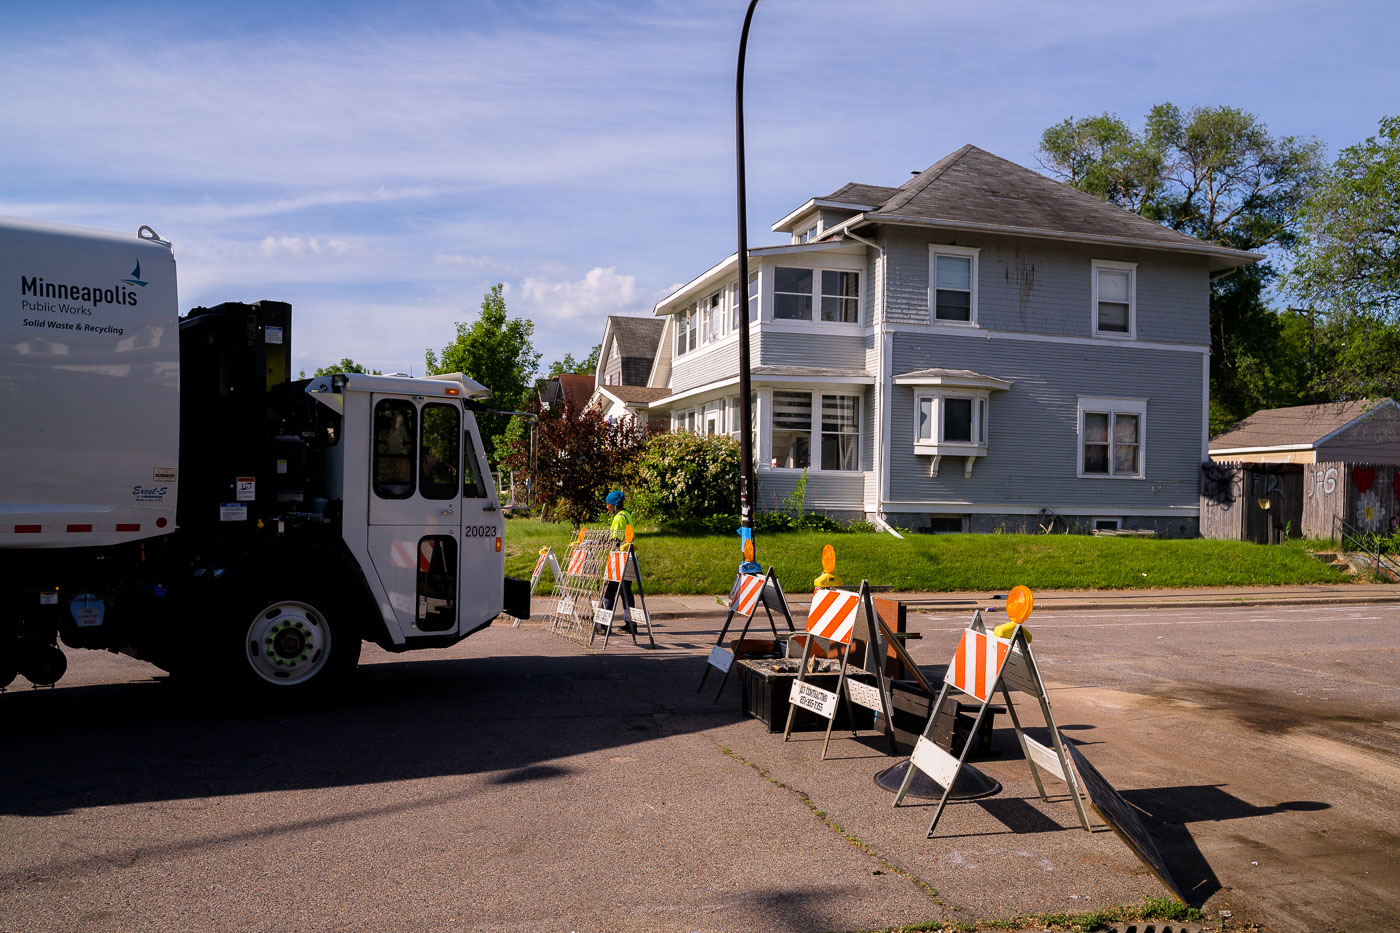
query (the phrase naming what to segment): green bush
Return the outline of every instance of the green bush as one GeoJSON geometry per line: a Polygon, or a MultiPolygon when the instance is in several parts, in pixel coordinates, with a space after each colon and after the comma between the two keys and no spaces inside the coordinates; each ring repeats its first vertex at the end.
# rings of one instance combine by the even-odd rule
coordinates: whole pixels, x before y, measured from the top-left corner
{"type": "MultiPolygon", "coordinates": [[[[739,443],[727,435],[701,435],[691,432],[677,432],[652,436],[627,477],[632,491],[628,502],[639,514],[653,518],[665,527],[686,527],[702,519],[720,515],[731,515],[738,510],[738,490],[741,458],[739,443]]],[[[725,531],[739,527],[735,520],[725,531]]]]}

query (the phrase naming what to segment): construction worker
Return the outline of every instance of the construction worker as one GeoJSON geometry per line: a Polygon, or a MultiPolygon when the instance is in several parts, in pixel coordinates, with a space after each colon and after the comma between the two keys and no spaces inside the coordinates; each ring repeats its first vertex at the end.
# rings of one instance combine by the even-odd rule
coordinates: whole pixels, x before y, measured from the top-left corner
{"type": "MultiPolygon", "coordinates": [[[[632,518],[624,507],[625,497],[623,491],[614,489],[605,496],[605,505],[608,513],[611,517],[610,533],[615,547],[621,547],[625,541],[627,527],[632,524],[632,518]]],[[[603,608],[612,609],[617,596],[619,584],[610,580],[605,586],[601,602],[603,608]]],[[[631,581],[623,581],[620,585],[622,589],[622,602],[624,609],[630,609],[632,602],[631,581]]],[[[630,629],[631,623],[628,618],[624,625],[630,629]]]]}

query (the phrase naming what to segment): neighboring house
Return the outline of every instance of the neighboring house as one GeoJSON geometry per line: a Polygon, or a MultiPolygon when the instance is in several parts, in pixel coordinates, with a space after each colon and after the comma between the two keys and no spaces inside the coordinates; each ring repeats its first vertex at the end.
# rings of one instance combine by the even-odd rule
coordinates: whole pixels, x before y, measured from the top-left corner
{"type": "Polygon", "coordinates": [[[653,317],[647,318],[616,315],[608,318],[600,348],[599,360],[590,404],[601,408],[607,418],[633,417],[662,431],[669,426],[668,418],[650,410],[650,405],[670,394],[666,387],[650,387],[648,382],[666,322],[653,317]]]}
{"type": "Polygon", "coordinates": [[[1209,459],[1219,462],[1290,463],[1311,464],[1336,461],[1380,463],[1400,463],[1400,404],[1389,398],[1299,406],[1258,411],[1209,442],[1209,459]]]}
{"type": "Polygon", "coordinates": [[[547,410],[558,404],[568,401],[581,409],[587,406],[592,394],[594,377],[590,374],[579,373],[575,374],[564,374],[547,379],[537,381],[537,391],[541,406],[547,410]]]}
{"type": "Polygon", "coordinates": [[[753,249],[742,299],[733,255],[657,302],[653,312],[666,326],[646,384],[668,394],[647,407],[668,417],[672,428],[736,434],[738,418],[738,301],[748,301],[757,441],[757,507],[774,508],[807,470],[806,505],[833,515],[870,517],[921,530],[1033,529],[1044,509],[1079,527],[1149,528],[1172,535],[1197,533],[1199,471],[1207,453],[1210,278],[1262,258],[1185,236],[972,146],[965,146],[896,188],[851,184],[801,205],[771,227],[791,239],[786,245],[753,249]]]}

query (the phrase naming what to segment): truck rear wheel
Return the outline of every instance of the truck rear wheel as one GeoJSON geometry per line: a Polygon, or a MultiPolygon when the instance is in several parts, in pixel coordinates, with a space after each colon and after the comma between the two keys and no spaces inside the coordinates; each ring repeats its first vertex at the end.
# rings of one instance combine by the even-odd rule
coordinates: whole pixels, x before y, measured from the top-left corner
{"type": "Polygon", "coordinates": [[[245,610],[243,646],[245,670],[267,688],[306,690],[322,689],[342,680],[357,665],[361,646],[360,633],[347,619],[347,614],[340,602],[320,595],[304,599],[268,598],[253,600],[251,615],[245,610]]]}

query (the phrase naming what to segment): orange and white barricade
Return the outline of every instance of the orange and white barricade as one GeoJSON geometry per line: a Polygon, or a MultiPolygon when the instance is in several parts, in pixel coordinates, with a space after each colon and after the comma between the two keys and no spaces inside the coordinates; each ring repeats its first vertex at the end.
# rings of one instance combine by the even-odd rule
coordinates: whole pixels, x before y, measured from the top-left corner
{"type": "MultiPolygon", "coordinates": [[[[840,699],[843,693],[851,706],[860,706],[882,714],[892,751],[897,748],[892,723],[890,694],[883,661],[885,651],[878,634],[875,611],[870,599],[868,581],[863,581],[858,591],[831,589],[815,589],[806,624],[806,637],[797,678],[791,689],[784,741],[789,740],[797,708],[803,708],[828,719],[822,754],[825,760],[840,699]],[[839,651],[841,656],[840,670],[835,691],[828,691],[806,681],[808,662],[818,639],[839,651]],[[848,679],[849,658],[854,635],[859,627],[867,641],[867,659],[874,656],[875,686],[848,679]]],[[[851,733],[856,734],[854,722],[851,733]]]]}
{"type": "Polygon", "coordinates": [[[569,549],[562,561],[546,562],[554,576],[553,609],[549,616],[552,631],[578,641],[590,636],[593,629],[593,614],[601,597],[605,556],[611,545],[611,536],[606,529],[591,531],[581,527],[569,544],[569,549]]]}
{"type": "MultiPolygon", "coordinates": [[[[614,626],[618,624],[618,614],[622,612],[621,621],[622,627],[630,633],[635,645],[639,627],[644,625],[651,647],[655,647],[649,612],[646,606],[644,589],[637,555],[630,541],[621,548],[609,551],[606,558],[604,576],[604,588],[609,584],[616,584],[612,608],[597,607],[594,611],[594,635],[599,627],[604,631],[603,648],[607,647],[609,637],[614,626]],[[636,591],[634,596],[626,584],[634,584],[636,591]]],[[[589,645],[594,640],[590,634],[589,645]]]]}
{"type": "Polygon", "coordinates": [[[909,767],[894,802],[897,807],[913,782],[916,767],[944,789],[926,834],[931,838],[973,744],[970,738],[965,743],[958,758],[929,739],[938,712],[952,689],[968,696],[981,705],[969,736],[977,735],[996,692],[1000,691],[1041,799],[1048,799],[1041,780],[1042,772],[1067,784],[1083,829],[1090,829],[1075,775],[1051,711],[1048,696],[1022,625],[1031,612],[1031,592],[1024,587],[1016,587],[1008,598],[1007,609],[1010,625],[1001,627],[1002,637],[988,631],[978,610],[962,634],[929,719],[914,748],[909,767]],[[1038,700],[1053,743],[1052,749],[1024,735],[1009,691],[1026,692],[1038,700]]]}
{"type": "MultiPolygon", "coordinates": [[[[552,582],[557,586],[562,580],[563,574],[557,558],[554,553],[552,546],[546,546],[541,548],[535,565],[531,574],[529,591],[532,596],[536,594],[539,584],[543,578],[544,573],[547,569],[551,575],[552,582]]],[[[511,626],[519,628],[523,620],[516,618],[511,626]]]]}
{"type": "Polygon", "coordinates": [[[734,653],[723,642],[736,615],[744,620],[738,641],[742,643],[759,606],[763,607],[775,640],[779,638],[773,614],[776,610],[785,619],[790,633],[796,630],[780,583],[771,566],[765,574],[741,573],[737,575],[727,599],[727,615],[718,637],[710,653],[696,692],[702,689],[712,666],[723,673],[714,701],[718,702],[734,662],[734,653]]]}

